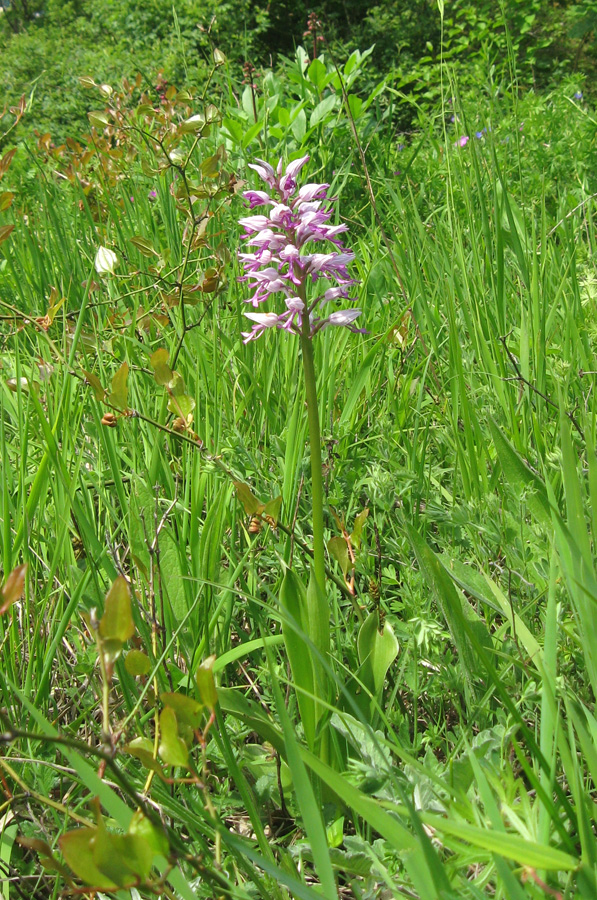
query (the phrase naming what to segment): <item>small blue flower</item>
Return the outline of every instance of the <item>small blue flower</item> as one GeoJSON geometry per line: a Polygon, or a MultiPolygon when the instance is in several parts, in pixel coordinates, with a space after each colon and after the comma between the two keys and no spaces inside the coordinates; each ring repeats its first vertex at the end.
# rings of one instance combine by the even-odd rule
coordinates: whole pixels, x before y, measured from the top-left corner
{"type": "Polygon", "coordinates": [[[574,95],[574,99],[581,100],[583,99],[583,92],[581,91],[576,91],[574,95]]]}

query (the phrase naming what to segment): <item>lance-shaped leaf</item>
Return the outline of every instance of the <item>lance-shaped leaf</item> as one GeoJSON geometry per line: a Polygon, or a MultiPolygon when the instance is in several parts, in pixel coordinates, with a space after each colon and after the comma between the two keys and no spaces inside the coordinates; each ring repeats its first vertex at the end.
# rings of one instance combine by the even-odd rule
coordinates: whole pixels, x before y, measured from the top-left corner
{"type": "Polygon", "coordinates": [[[280,605],[287,614],[282,620],[282,631],[294,682],[297,688],[297,699],[306,740],[309,747],[313,748],[316,743],[316,727],[318,711],[314,695],[314,671],[310,653],[304,637],[309,635],[307,600],[307,592],[302,582],[293,570],[287,568],[280,590],[280,605]]]}
{"type": "Polygon", "coordinates": [[[8,151],[0,160],[0,177],[1,179],[8,169],[14,157],[16,152],[16,148],[8,151]]]}

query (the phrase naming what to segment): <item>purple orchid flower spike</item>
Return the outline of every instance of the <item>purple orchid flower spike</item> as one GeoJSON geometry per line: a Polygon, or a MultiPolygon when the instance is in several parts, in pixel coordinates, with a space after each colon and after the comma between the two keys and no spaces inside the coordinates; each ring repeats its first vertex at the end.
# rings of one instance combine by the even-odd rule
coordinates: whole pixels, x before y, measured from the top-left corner
{"type": "Polygon", "coordinates": [[[355,301],[349,294],[349,287],[357,283],[348,273],[348,267],[355,257],[354,253],[343,245],[340,236],[349,229],[345,224],[329,225],[332,213],[329,205],[335,200],[328,195],[329,184],[306,183],[298,189],[296,177],[310,158],[305,156],[289,163],[284,171],[281,159],[275,169],[268,163],[259,159],[250,165],[269,190],[249,190],[243,194],[251,210],[261,207],[270,207],[267,213],[258,213],[238,220],[244,231],[242,238],[250,251],[237,254],[245,273],[239,280],[248,282],[253,292],[247,302],[256,308],[273,294],[282,293],[286,309],[282,312],[249,312],[245,314],[253,323],[252,330],[242,334],[245,343],[258,338],[269,327],[310,337],[328,326],[343,326],[354,332],[366,333],[352,324],[362,311],[356,308],[335,311],[320,317],[316,311],[325,304],[340,298],[355,301]],[[322,279],[336,281],[336,286],[325,289],[312,299],[308,297],[308,285],[322,279]],[[314,252],[306,246],[315,242],[329,242],[336,248],[329,252],[314,252]]]}

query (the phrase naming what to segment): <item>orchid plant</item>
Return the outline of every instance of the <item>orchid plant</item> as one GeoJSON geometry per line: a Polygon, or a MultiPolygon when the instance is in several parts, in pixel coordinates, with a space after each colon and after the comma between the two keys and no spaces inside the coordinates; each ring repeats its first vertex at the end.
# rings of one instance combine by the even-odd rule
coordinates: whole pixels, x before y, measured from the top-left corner
{"type": "Polygon", "coordinates": [[[328,661],[330,650],[330,610],[325,587],[324,521],[321,441],[313,347],[313,336],[329,326],[343,326],[354,332],[364,333],[353,324],[362,311],[354,307],[327,312],[327,305],[340,299],[355,302],[349,294],[356,281],[347,272],[356,255],[341,242],[348,229],[346,224],[331,224],[334,199],[328,196],[329,184],[306,183],[299,187],[296,178],[310,158],[304,156],[289,163],[284,170],[281,159],[276,168],[259,159],[250,166],[265,184],[267,190],[248,190],[243,194],[251,210],[264,207],[264,211],[240,219],[247,251],[237,254],[245,271],[240,280],[249,283],[252,293],[247,301],[254,309],[244,314],[253,322],[251,330],[242,334],[245,343],[256,340],[267,330],[273,328],[298,336],[301,345],[308,419],[311,469],[314,562],[309,584],[306,589],[291,570],[286,571],[280,598],[282,604],[309,638],[317,653],[309,653],[311,664],[305,667],[305,646],[294,631],[286,626],[284,633],[307,741],[323,757],[329,757],[321,724],[329,694],[329,681],[323,661],[328,661]],[[275,294],[282,294],[285,308],[281,311],[255,312],[275,294]],[[317,244],[332,244],[333,250],[316,252],[317,244]]]}

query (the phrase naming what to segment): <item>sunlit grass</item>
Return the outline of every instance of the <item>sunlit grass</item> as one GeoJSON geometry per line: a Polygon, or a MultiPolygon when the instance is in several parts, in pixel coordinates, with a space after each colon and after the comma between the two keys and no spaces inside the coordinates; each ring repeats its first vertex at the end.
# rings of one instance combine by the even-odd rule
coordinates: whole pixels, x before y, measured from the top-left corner
{"type": "MultiPolygon", "coordinates": [[[[309,482],[299,352],[295,339],[241,343],[243,295],[234,260],[242,203],[234,193],[215,205],[203,245],[185,254],[185,214],[173,200],[181,175],[145,146],[121,179],[90,172],[90,193],[51,174],[63,162],[39,160],[40,176],[4,215],[16,226],[1,248],[0,293],[4,348],[0,384],[2,564],[5,577],[20,563],[28,563],[24,595],[0,619],[3,666],[0,687],[6,750],[0,765],[8,787],[1,857],[49,893],[61,891],[65,876],[39,869],[45,850],[12,844],[15,835],[46,840],[59,857],[58,837],[97,816],[90,801],[97,795],[110,829],[126,830],[137,804],[168,845],[155,845],[153,888],[138,884],[142,896],[154,895],[169,852],[171,890],[182,897],[334,897],[338,885],[346,896],[490,897],[594,897],[596,737],[594,506],[596,500],[594,362],[597,322],[591,260],[595,250],[595,149],[591,113],[565,87],[549,96],[502,97],[482,113],[465,99],[449,104],[458,122],[429,117],[417,134],[396,141],[363,118],[367,167],[381,222],[377,222],[347,127],[338,148],[332,141],[342,110],[330,107],[303,144],[264,132],[247,144],[217,127],[197,144],[189,161],[188,176],[224,141],[227,169],[250,181],[245,159],[311,152],[310,178],[332,181],[352,230],[366,336],[323,332],[316,346],[329,539],[340,532],[332,511],[349,527],[365,508],[369,513],[355,558],[355,596],[351,598],[335,560],[328,560],[337,700],[329,710],[329,727],[343,770],[329,768],[307,749],[281,639],[282,621],[293,627],[278,601],[282,561],[304,576],[310,564],[309,482]],[[220,696],[205,743],[183,730],[196,776],[165,766],[171,786],[122,747],[144,736],[152,747],[162,693],[201,698],[193,673],[212,653],[220,696]],[[118,659],[109,697],[110,735],[101,734],[105,690],[93,633],[107,592],[120,572],[131,582],[134,636],[125,649],[145,652],[149,668],[139,676],[118,659]],[[377,609],[402,645],[379,703],[358,682],[360,616],[377,609]],[[195,404],[192,422],[178,424],[150,361],[157,348],[166,349],[195,404]],[[216,290],[181,308],[163,302],[180,277],[195,285],[215,259],[223,268],[216,290]],[[283,497],[278,525],[250,517],[236,497],[232,480],[247,484],[261,502],[283,497]],[[98,398],[85,370],[110,394],[114,374],[127,362],[128,416],[98,398]],[[93,266],[97,246],[110,244],[122,260],[114,277],[99,278],[93,266]],[[65,300],[51,323],[45,322],[54,288],[65,300]],[[145,256],[137,238],[152,243],[145,256]]],[[[291,83],[280,83],[280,106],[293,100],[291,83]]],[[[232,106],[223,115],[245,121],[232,106]]]]}

